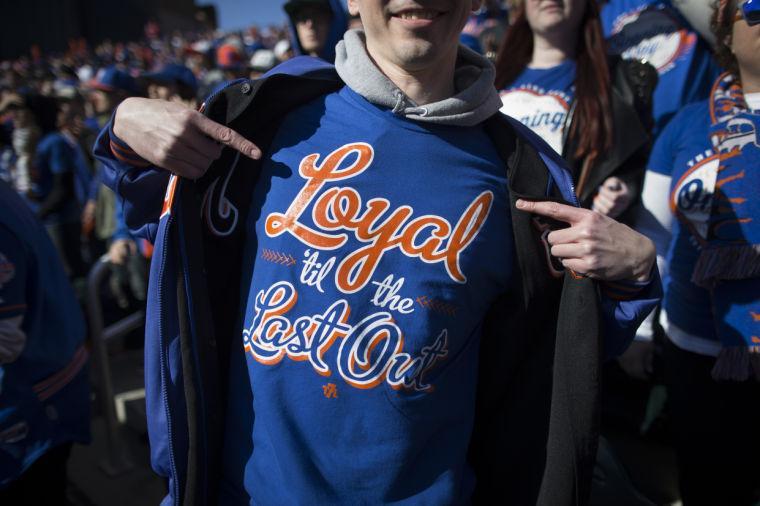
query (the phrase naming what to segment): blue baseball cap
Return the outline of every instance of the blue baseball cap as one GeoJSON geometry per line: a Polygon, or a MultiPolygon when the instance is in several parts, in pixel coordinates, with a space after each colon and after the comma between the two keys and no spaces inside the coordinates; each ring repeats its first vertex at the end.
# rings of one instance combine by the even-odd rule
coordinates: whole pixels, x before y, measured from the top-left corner
{"type": "Polygon", "coordinates": [[[167,64],[158,71],[144,74],[142,76],[143,79],[162,84],[179,84],[188,88],[196,93],[198,88],[198,84],[195,76],[191,70],[187,67],[179,64],[167,64]]]}
{"type": "Polygon", "coordinates": [[[95,77],[89,82],[87,86],[92,89],[96,89],[108,92],[120,91],[125,92],[131,95],[135,95],[139,94],[139,88],[136,81],[131,75],[115,66],[110,66],[99,70],[95,77]]]}

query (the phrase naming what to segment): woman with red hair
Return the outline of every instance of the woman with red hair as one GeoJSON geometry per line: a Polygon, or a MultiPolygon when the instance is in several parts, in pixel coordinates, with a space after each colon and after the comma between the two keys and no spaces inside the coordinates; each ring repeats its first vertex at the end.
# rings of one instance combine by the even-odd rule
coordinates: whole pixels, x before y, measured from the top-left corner
{"type": "Polygon", "coordinates": [[[517,118],[537,133],[568,161],[576,182],[576,190],[582,205],[615,218],[622,216],[638,197],[650,145],[649,132],[651,125],[651,97],[657,78],[653,67],[643,63],[608,59],[596,0],[527,0],[514,13],[514,22],[507,32],[496,63],[496,87],[501,91],[504,113],[517,118]]]}

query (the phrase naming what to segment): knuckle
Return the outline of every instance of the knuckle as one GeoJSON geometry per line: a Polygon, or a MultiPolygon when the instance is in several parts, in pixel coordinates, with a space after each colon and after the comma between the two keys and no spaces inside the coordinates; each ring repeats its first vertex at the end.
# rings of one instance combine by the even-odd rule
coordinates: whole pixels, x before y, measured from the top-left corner
{"type": "Polygon", "coordinates": [[[233,138],[232,130],[226,127],[220,127],[217,131],[217,136],[220,141],[226,144],[230,143],[233,138]]]}

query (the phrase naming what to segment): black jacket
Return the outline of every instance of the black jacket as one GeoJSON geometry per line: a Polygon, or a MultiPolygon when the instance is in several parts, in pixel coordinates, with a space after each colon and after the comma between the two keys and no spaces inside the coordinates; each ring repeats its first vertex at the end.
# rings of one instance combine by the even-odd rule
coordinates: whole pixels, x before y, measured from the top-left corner
{"type": "MultiPolygon", "coordinates": [[[[578,190],[581,207],[590,208],[598,187],[609,177],[616,176],[625,182],[637,200],[641,190],[651,145],[652,113],[652,96],[658,80],[657,71],[650,64],[634,60],[623,60],[617,56],[609,59],[609,65],[612,83],[612,93],[611,97],[613,128],[613,146],[596,161],[585,184],[578,190]]],[[[575,157],[576,144],[568,139],[563,148],[563,156],[567,161],[574,178],[577,182],[584,161],[575,157]]],[[[571,115],[569,129],[576,118],[571,115]]],[[[635,199],[628,210],[636,205],[635,199]]]]}

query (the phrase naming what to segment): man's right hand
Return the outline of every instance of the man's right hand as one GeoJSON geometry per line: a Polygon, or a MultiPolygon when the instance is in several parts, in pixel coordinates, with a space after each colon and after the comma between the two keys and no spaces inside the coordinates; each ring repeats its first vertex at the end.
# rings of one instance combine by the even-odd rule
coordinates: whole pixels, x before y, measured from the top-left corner
{"type": "Polygon", "coordinates": [[[189,179],[196,179],[202,176],[213,162],[220,156],[224,146],[228,146],[253,159],[261,158],[261,150],[254,144],[230,128],[212,121],[200,113],[181,104],[157,99],[128,98],[119,105],[114,118],[113,131],[122,140],[137,154],[152,164],[189,179]]]}

